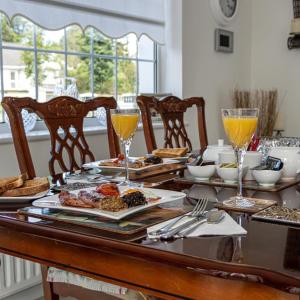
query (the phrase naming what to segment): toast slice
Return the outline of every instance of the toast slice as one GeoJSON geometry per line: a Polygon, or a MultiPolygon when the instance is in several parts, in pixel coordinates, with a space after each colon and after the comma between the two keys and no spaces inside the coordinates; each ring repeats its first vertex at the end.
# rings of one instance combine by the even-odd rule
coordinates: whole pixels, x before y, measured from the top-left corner
{"type": "Polygon", "coordinates": [[[49,189],[50,185],[47,177],[43,177],[41,178],[37,178],[30,180],[25,181],[25,182],[22,187],[17,188],[15,189],[11,189],[4,192],[1,196],[10,197],[14,197],[29,196],[34,195],[47,190],[49,189]]]}
{"type": "Polygon", "coordinates": [[[0,179],[0,194],[8,190],[10,190],[21,187],[24,183],[24,182],[27,178],[27,175],[25,174],[21,174],[23,175],[9,177],[3,178],[0,179]]]}
{"type": "Polygon", "coordinates": [[[188,148],[186,147],[182,147],[184,148],[168,148],[156,149],[152,151],[152,154],[158,156],[162,158],[171,158],[182,157],[186,155],[188,151],[188,148]]]}

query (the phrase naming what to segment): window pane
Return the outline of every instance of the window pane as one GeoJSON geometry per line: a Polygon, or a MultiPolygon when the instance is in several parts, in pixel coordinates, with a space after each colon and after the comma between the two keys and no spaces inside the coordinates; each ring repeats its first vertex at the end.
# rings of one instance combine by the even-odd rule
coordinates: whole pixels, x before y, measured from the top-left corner
{"type": "Polygon", "coordinates": [[[114,43],[112,39],[106,37],[98,31],[94,29],[93,34],[93,39],[94,53],[98,55],[115,55],[115,50],[114,43]]]}
{"type": "Polygon", "coordinates": [[[38,49],[59,50],[64,50],[64,30],[55,30],[51,31],[45,30],[37,26],[37,47],[38,49]]]}
{"type": "Polygon", "coordinates": [[[118,103],[120,107],[130,108],[131,107],[135,107],[135,102],[137,81],[136,70],[136,63],[135,61],[127,60],[119,60],[118,63],[118,72],[117,76],[118,84],[118,103]]]}
{"type": "Polygon", "coordinates": [[[38,102],[44,102],[54,97],[54,91],[56,86],[59,82],[61,78],[64,78],[64,54],[44,53],[39,53],[37,58],[38,62],[38,85],[39,91],[38,102]]]}
{"type": "Polygon", "coordinates": [[[92,97],[92,94],[90,88],[90,60],[88,56],[67,55],[67,71],[68,77],[76,78],[76,82],[79,93],[79,98],[83,100],[88,99],[92,97]]]}
{"type": "Polygon", "coordinates": [[[92,29],[88,28],[84,34],[82,30],[79,26],[75,25],[71,26],[67,27],[66,31],[67,37],[67,51],[76,52],[82,52],[89,53],[90,51],[90,37],[92,29]]]}
{"type": "Polygon", "coordinates": [[[22,17],[18,16],[14,18],[12,23],[11,25],[9,21],[2,13],[1,16],[2,35],[3,41],[3,46],[8,46],[29,47],[33,47],[33,23],[22,17]]]}
{"type": "Polygon", "coordinates": [[[33,51],[29,51],[13,50],[3,49],[3,64],[4,96],[11,96],[20,97],[29,96],[35,98],[35,76],[34,59],[34,55],[33,51]]]}
{"type": "Polygon", "coordinates": [[[155,60],[154,59],[154,42],[149,38],[145,35],[142,35],[139,41],[138,42],[138,58],[143,59],[155,60]]]}
{"type": "Polygon", "coordinates": [[[110,59],[95,58],[94,61],[94,90],[95,96],[101,96],[99,95],[109,96],[113,96],[114,94],[114,83],[115,85],[114,76],[114,60],[110,59]]]}
{"type": "Polygon", "coordinates": [[[140,61],[138,65],[139,69],[139,93],[153,93],[154,91],[154,64],[151,62],[144,62],[140,61]]]}
{"type": "Polygon", "coordinates": [[[117,44],[117,55],[121,57],[125,57],[136,58],[137,56],[137,38],[135,34],[128,34],[128,35],[120,39],[116,40],[117,44]]]}
{"type": "MultiPolygon", "coordinates": [[[[116,40],[112,40],[93,28],[88,28],[84,34],[79,26],[73,25],[61,30],[51,31],[42,29],[23,17],[15,17],[11,25],[6,16],[0,13],[3,41],[3,71],[4,95],[20,97],[29,96],[36,99],[36,89],[35,85],[37,82],[39,95],[38,100],[42,102],[49,100],[54,96],[58,86],[64,82],[65,76],[75,78],[79,93],[79,98],[86,99],[96,96],[111,96],[117,94],[120,107],[136,107],[135,99],[137,93],[154,93],[154,62],[138,62],[139,74],[139,88],[137,92],[137,70],[136,59],[154,60],[155,43],[146,36],[142,36],[138,42],[135,33],[116,40]],[[4,47],[28,47],[33,49],[34,30],[36,29],[37,49],[56,50],[67,51],[67,74],[65,74],[65,54],[37,52],[37,61],[35,62],[33,51],[23,50],[9,50],[4,47]],[[118,60],[98,56],[115,56],[117,51],[118,60]],[[92,46],[95,57],[91,60],[92,46]],[[38,73],[37,81],[35,71],[37,67],[38,73]],[[90,61],[95,62],[92,69],[90,61]],[[79,52],[83,55],[76,54],[71,52],[79,52]],[[67,43],[65,48],[65,33],[67,43]],[[95,74],[90,75],[93,69],[95,74]],[[115,89],[117,80],[117,92],[115,89]]],[[[0,105],[0,123],[2,120],[2,109],[0,105]]]]}

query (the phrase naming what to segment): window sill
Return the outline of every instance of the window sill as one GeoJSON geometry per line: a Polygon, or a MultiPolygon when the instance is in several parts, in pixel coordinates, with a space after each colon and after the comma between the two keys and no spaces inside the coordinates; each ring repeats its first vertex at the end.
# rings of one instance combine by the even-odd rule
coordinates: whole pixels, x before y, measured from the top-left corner
{"type": "MultiPolygon", "coordinates": [[[[50,136],[49,131],[47,130],[34,130],[28,133],[27,132],[27,137],[28,141],[38,141],[49,140],[50,136]]],[[[106,134],[107,130],[106,127],[102,126],[88,126],[84,128],[84,132],[86,136],[89,136],[101,134],[106,134]]],[[[1,133],[0,136],[0,145],[3,144],[13,144],[13,141],[11,133],[1,133]]],[[[163,128],[163,123],[161,122],[155,122],[154,121],[153,126],[154,129],[158,129],[163,128]]],[[[140,131],[142,130],[142,126],[140,123],[137,130],[140,131]]]]}

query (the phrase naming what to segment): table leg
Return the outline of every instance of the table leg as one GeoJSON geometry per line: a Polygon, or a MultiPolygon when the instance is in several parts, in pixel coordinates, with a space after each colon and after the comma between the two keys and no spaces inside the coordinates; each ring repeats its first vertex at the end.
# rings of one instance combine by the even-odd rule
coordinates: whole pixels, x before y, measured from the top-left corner
{"type": "Polygon", "coordinates": [[[44,265],[41,265],[42,279],[44,295],[44,299],[47,300],[59,300],[59,296],[54,293],[53,290],[53,283],[47,281],[48,267],[44,265]]]}

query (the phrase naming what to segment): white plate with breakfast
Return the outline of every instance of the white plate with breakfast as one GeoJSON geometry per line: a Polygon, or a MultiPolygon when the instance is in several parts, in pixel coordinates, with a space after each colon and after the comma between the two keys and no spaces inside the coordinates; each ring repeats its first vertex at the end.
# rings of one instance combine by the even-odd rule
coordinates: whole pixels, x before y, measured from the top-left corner
{"type": "Polygon", "coordinates": [[[58,194],[34,201],[33,205],[37,207],[61,209],[61,210],[78,212],[91,214],[117,220],[119,220],[130,215],[158,205],[183,199],[186,195],[181,192],[171,192],[167,190],[144,188],[133,188],[125,186],[118,186],[113,183],[105,183],[95,187],[71,192],[63,191],[58,194]]]}
{"type": "Polygon", "coordinates": [[[45,177],[28,180],[26,174],[21,175],[2,178],[0,180],[0,203],[25,203],[46,196],[48,192],[50,187],[49,183],[48,178],[45,177]]]}
{"type": "MultiPolygon", "coordinates": [[[[129,157],[129,171],[135,172],[138,171],[143,171],[148,170],[152,168],[156,168],[163,165],[182,162],[182,159],[186,160],[186,156],[188,149],[186,148],[165,148],[161,149],[157,149],[152,152],[152,154],[142,157],[129,157]]],[[[119,154],[117,158],[97,161],[84,164],[82,168],[96,168],[114,170],[125,170],[125,158],[123,154],[119,154]]]]}

